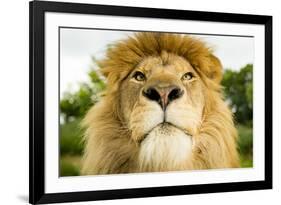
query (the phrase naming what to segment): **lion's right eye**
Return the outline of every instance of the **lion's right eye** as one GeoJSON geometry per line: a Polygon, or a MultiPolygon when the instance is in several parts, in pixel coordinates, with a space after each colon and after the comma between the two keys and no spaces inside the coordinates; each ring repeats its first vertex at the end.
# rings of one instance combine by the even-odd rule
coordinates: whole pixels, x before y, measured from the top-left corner
{"type": "Polygon", "coordinates": [[[145,76],[142,72],[138,71],[136,71],[133,76],[134,79],[138,81],[144,81],[145,80],[145,76]]]}
{"type": "Polygon", "coordinates": [[[194,77],[193,73],[189,72],[185,73],[182,77],[182,80],[190,80],[194,78],[194,77]]]}

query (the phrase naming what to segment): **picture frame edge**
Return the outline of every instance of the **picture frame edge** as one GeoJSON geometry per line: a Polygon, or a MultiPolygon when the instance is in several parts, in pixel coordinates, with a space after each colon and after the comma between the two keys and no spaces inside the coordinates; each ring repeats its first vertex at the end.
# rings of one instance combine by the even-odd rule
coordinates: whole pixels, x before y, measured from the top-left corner
{"type": "MultiPolygon", "coordinates": [[[[158,187],[98,191],[90,191],[58,193],[51,194],[45,192],[45,184],[44,137],[44,110],[45,106],[44,97],[45,86],[44,81],[44,16],[45,12],[53,11],[56,5],[65,5],[69,8],[74,4],[82,6],[84,5],[98,6],[98,5],[60,2],[36,1],[30,1],[29,4],[29,203],[33,204],[82,201],[131,198],[166,196],[189,194],[199,194],[238,191],[245,191],[267,189],[272,189],[272,182],[273,178],[272,173],[272,25],[273,17],[264,15],[240,14],[211,12],[197,11],[191,11],[199,14],[208,15],[229,15],[228,21],[233,17],[239,20],[238,16],[245,17],[250,17],[247,22],[251,21],[256,22],[265,26],[265,84],[266,86],[265,91],[266,99],[265,97],[266,108],[265,135],[267,138],[265,141],[265,181],[238,182],[234,183],[205,184],[176,186],[158,187]],[[187,187],[205,186],[206,191],[196,192],[186,190],[187,187]],[[174,190],[185,190],[178,193],[159,194],[161,193],[167,193],[166,189],[178,188],[174,190]],[[159,189],[155,194],[148,195],[145,190],[155,190],[159,189]],[[215,187],[223,185],[230,188],[223,190],[215,187]],[[121,192],[127,191],[128,196],[122,196],[121,192]],[[104,197],[111,192],[115,197],[104,197]],[[139,196],[131,195],[139,191],[139,196]],[[101,194],[99,197],[92,194],[101,194]],[[84,196],[86,200],[81,200],[84,196]],[[258,18],[254,21],[254,17],[258,18]],[[132,190],[130,193],[128,190],[132,190]]],[[[105,8],[111,8],[138,9],[147,11],[152,10],[160,12],[166,10],[177,12],[191,12],[185,10],[163,9],[140,7],[130,7],[106,5],[99,5],[105,8]]]]}

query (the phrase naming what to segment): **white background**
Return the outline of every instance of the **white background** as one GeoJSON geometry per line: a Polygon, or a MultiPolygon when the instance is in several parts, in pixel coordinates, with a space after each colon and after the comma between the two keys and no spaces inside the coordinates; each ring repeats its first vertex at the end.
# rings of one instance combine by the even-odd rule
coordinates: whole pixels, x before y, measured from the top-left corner
{"type": "MultiPolygon", "coordinates": [[[[0,128],[0,136],[1,140],[0,149],[0,160],[1,164],[0,171],[0,204],[26,204],[28,197],[28,44],[28,1],[22,0],[15,1],[2,1],[0,6],[1,10],[0,54],[1,58],[0,63],[1,72],[0,77],[0,117],[1,121],[0,128]]],[[[140,199],[133,199],[109,201],[78,203],[81,204],[120,204],[124,205],[129,204],[184,204],[243,204],[247,203],[268,204],[279,204],[281,199],[280,192],[281,185],[280,176],[280,136],[277,135],[280,133],[280,106],[278,109],[275,105],[281,105],[280,96],[278,89],[281,85],[279,80],[281,64],[280,62],[281,44],[280,40],[281,32],[281,18],[280,7],[277,0],[258,1],[242,0],[229,1],[217,0],[205,0],[187,1],[175,0],[171,1],[167,0],[158,1],[144,0],[105,0],[89,1],[84,0],[83,2],[105,4],[114,4],[132,6],[155,7],[194,10],[205,10],[223,12],[231,12],[274,15],[274,35],[273,39],[274,51],[273,61],[274,71],[273,79],[274,91],[274,190],[228,193],[208,194],[183,196],[163,197],[140,199]]]]}

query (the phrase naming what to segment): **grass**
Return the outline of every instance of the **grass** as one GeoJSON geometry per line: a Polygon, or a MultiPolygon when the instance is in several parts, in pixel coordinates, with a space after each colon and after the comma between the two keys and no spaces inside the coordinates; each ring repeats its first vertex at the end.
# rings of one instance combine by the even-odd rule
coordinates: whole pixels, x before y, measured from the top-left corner
{"type": "MultiPolygon", "coordinates": [[[[60,176],[76,176],[80,174],[81,161],[81,157],[83,150],[84,146],[82,142],[82,136],[83,132],[80,128],[80,119],[78,119],[73,121],[66,124],[61,125],[60,130],[60,151],[61,155],[60,160],[60,176]]],[[[253,153],[252,149],[253,143],[253,138],[252,127],[248,125],[243,125],[239,124],[237,127],[239,135],[238,145],[240,157],[241,167],[253,167],[253,161],[252,157],[253,153]]]]}
{"type": "Polygon", "coordinates": [[[240,153],[240,164],[242,168],[249,168],[253,167],[253,162],[252,155],[241,155],[240,153]]]}
{"type": "Polygon", "coordinates": [[[81,156],[79,155],[62,155],[60,159],[60,176],[78,176],[80,175],[81,161],[81,156]]]}
{"type": "Polygon", "coordinates": [[[238,143],[241,165],[241,167],[252,167],[253,165],[253,133],[252,128],[251,126],[241,125],[241,124],[237,126],[239,137],[238,143]]]}
{"type": "Polygon", "coordinates": [[[70,155],[81,155],[83,151],[84,147],[82,140],[83,131],[80,126],[81,119],[77,119],[75,120],[70,122],[62,125],[60,127],[60,151],[61,155],[67,154],[70,155]]]}

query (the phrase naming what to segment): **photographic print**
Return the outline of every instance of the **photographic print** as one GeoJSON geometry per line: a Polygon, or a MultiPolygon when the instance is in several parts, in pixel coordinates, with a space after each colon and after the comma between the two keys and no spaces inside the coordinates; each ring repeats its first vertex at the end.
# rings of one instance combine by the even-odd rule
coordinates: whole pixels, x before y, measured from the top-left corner
{"type": "Polygon", "coordinates": [[[190,194],[266,189],[272,188],[272,20],[271,16],[144,8],[100,5],[33,1],[30,5],[30,142],[29,178],[30,204],[117,199],[190,194]]]}
{"type": "Polygon", "coordinates": [[[253,161],[252,153],[253,87],[252,79],[253,75],[254,41],[253,36],[236,36],[165,33],[71,28],[60,28],[60,172],[61,176],[150,172],[181,171],[188,170],[234,168],[252,167],[253,161]]]}

